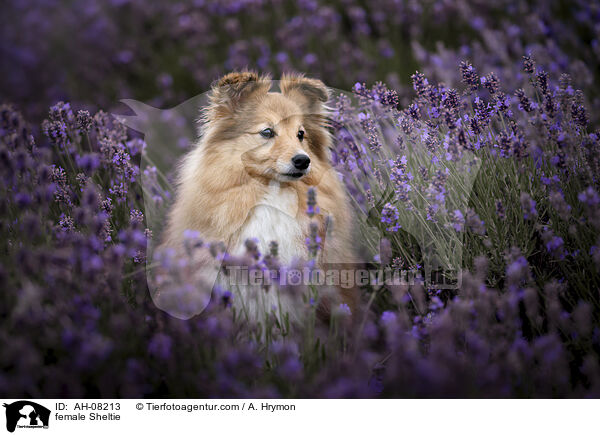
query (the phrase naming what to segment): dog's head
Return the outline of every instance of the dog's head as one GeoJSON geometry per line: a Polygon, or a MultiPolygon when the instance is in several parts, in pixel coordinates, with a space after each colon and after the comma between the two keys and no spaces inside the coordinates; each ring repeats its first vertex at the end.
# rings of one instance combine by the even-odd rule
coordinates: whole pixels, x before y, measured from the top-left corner
{"type": "Polygon", "coordinates": [[[328,168],[328,152],[331,140],[326,124],[325,104],[329,97],[329,89],[319,80],[306,78],[300,75],[284,75],[279,82],[279,92],[270,92],[274,82],[267,76],[259,76],[252,72],[235,72],[222,77],[212,89],[210,95],[210,103],[204,114],[203,133],[207,156],[218,155],[222,158],[238,159],[246,173],[253,177],[284,182],[304,181],[309,184],[315,184],[317,173],[328,168]]]}

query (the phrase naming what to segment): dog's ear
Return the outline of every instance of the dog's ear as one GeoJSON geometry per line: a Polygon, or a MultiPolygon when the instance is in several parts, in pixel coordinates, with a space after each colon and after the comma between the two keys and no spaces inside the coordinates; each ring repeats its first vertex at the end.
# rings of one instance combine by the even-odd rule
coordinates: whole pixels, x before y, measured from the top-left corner
{"type": "Polygon", "coordinates": [[[260,76],[256,73],[251,71],[244,71],[229,73],[218,80],[212,87],[210,95],[210,115],[213,119],[233,114],[249,97],[259,93],[265,93],[269,91],[271,85],[270,76],[260,76]]]}
{"type": "Polygon", "coordinates": [[[319,114],[323,111],[325,103],[329,100],[330,92],[323,82],[317,79],[313,79],[307,78],[300,74],[284,74],[281,79],[280,84],[281,93],[300,102],[308,114],[319,114]]]}

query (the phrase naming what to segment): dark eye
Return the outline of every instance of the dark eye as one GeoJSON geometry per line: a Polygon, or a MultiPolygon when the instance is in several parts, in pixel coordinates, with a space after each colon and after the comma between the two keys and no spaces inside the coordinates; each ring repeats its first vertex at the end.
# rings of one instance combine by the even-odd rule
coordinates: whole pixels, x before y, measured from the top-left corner
{"type": "Polygon", "coordinates": [[[266,128],[261,131],[260,130],[260,135],[264,137],[265,138],[271,138],[275,136],[275,133],[273,129],[269,128],[266,128]]]}
{"type": "Polygon", "coordinates": [[[297,136],[299,140],[300,141],[302,142],[303,141],[305,132],[303,130],[299,130],[297,136]]]}

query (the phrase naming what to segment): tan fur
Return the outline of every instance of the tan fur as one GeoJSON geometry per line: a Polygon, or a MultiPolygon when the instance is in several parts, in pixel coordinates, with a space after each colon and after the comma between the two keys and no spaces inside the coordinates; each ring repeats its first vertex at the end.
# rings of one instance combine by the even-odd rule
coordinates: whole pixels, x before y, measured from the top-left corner
{"type": "MultiPolygon", "coordinates": [[[[199,231],[203,239],[209,241],[223,241],[231,248],[240,244],[240,231],[253,208],[267,195],[270,182],[278,177],[278,165],[289,160],[301,149],[311,158],[311,171],[300,180],[280,181],[280,189],[297,196],[298,202],[294,217],[302,229],[302,238],[292,241],[307,254],[304,240],[309,234],[309,219],[306,213],[307,190],[313,185],[317,190],[317,198],[320,214],[317,218],[320,224],[322,240],[326,240],[326,245],[318,261],[323,269],[329,263],[352,263],[352,212],[344,188],[329,161],[329,150],[332,140],[327,130],[324,104],[328,98],[328,90],[321,81],[294,75],[283,76],[280,85],[281,92],[270,92],[271,80],[251,72],[230,73],[218,81],[211,91],[209,107],[204,112],[201,138],[195,149],[186,156],[180,170],[176,199],[170,213],[162,245],[180,249],[184,231],[189,229],[199,231]],[[268,146],[258,132],[267,125],[275,128],[277,135],[268,146]],[[325,218],[328,214],[333,219],[333,232],[326,237],[324,230],[325,218]],[[305,129],[305,138],[301,143],[296,136],[300,125],[305,129]]],[[[342,295],[344,301],[354,310],[355,298],[353,290],[342,295]]]]}

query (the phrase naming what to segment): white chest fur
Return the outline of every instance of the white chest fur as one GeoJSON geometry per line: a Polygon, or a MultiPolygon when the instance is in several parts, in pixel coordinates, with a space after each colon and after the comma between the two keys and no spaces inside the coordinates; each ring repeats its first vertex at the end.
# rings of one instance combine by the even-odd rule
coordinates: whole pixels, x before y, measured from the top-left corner
{"type": "MultiPolygon", "coordinates": [[[[239,255],[245,252],[245,240],[252,238],[256,239],[261,254],[266,255],[269,251],[269,245],[271,241],[277,241],[279,258],[282,264],[288,265],[296,258],[307,259],[307,251],[301,225],[297,220],[298,206],[298,198],[295,189],[283,188],[276,182],[271,182],[265,195],[250,211],[233,249],[233,253],[239,255]]],[[[257,286],[240,284],[233,287],[234,295],[234,305],[242,316],[254,321],[263,321],[266,313],[281,309],[282,313],[288,313],[292,322],[300,322],[302,304],[298,305],[298,300],[289,297],[285,291],[281,292],[276,285],[267,292],[261,286],[257,286]]]]}
{"type": "Polygon", "coordinates": [[[272,180],[264,197],[250,211],[241,231],[234,253],[240,254],[245,251],[244,241],[250,238],[257,239],[260,252],[264,255],[269,252],[269,245],[271,241],[277,241],[279,247],[278,251],[280,260],[284,264],[288,264],[295,258],[306,258],[307,254],[301,226],[296,217],[298,213],[298,197],[295,189],[287,187],[282,187],[280,183],[272,180]]]}

